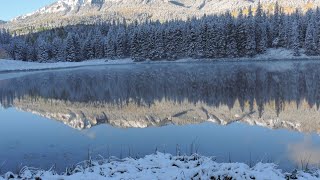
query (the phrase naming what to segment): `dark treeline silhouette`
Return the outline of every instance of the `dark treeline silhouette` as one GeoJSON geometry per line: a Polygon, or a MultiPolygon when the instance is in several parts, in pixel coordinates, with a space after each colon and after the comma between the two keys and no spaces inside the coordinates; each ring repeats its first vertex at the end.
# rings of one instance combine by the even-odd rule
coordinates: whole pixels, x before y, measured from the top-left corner
{"type": "MultiPolygon", "coordinates": [[[[45,31],[18,36],[14,35],[9,41],[5,40],[7,52],[12,58],[27,61],[38,61],[42,62],[50,60],[55,61],[78,61],[99,58],[125,58],[130,57],[137,61],[147,59],[154,60],[186,58],[188,57],[195,58],[251,57],[265,52],[267,48],[286,48],[294,50],[294,55],[298,56],[302,47],[307,55],[320,55],[320,9],[310,10],[304,14],[296,10],[296,12],[291,14],[285,14],[279,4],[275,4],[274,12],[268,13],[262,10],[261,5],[259,5],[254,13],[249,7],[249,12],[245,14],[240,10],[236,18],[230,12],[220,15],[205,16],[201,18],[193,18],[186,21],[175,20],[162,23],[158,22],[146,22],[141,24],[135,23],[131,24],[121,23],[102,23],[94,25],[77,25],[57,28],[45,31]]],[[[7,36],[7,33],[1,33],[0,37],[7,36]]]]}
{"type": "Polygon", "coordinates": [[[320,64],[315,62],[310,62],[298,63],[292,62],[268,64],[268,62],[262,63],[246,62],[248,63],[230,63],[191,63],[173,66],[167,64],[149,65],[145,64],[126,66],[117,66],[96,68],[81,70],[41,73],[10,79],[0,81],[0,104],[6,107],[10,106],[15,98],[32,97],[36,101],[39,96],[45,99],[51,99],[64,100],[70,102],[79,102],[105,104],[124,105],[129,102],[133,102],[139,105],[152,105],[155,101],[168,100],[175,102],[180,103],[186,100],[192,103],[202,102],[215,107],[226,105],[230,108],[233,108],[236,101],[239,101],[241,108],[259,112],[261,116],[267,103],[275,103],[275,111],[278,115],[285,108],[285,104],[289,102],[296,102],[298,108],[302,101],[306,100],[311,107],[315,106],[319,107],[320,101],[320,64]],[[257,106],[259,109],[252,109],[257,106]]]}

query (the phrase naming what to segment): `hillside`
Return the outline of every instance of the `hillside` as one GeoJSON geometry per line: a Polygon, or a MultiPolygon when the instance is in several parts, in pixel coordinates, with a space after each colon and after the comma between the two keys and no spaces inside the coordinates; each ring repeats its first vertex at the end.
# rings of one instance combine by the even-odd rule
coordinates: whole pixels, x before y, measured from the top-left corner
{"type": "MultiPolygon", "coordinates": [[[[129,22],[134,20],[143,21],[147,19],[163,21],[173,19],[186,19],[193,16],[202,16],[205,14],[209,14],[222,13],[226,11],[231,11],[233,12],[240,8],[245,9],[250,6],[256,7],[258,0],[236,0],[232,1],[228,0],[124,0],[60,0],[52,4],[42,8],[36,11],[16,18],[10,21],[5,27],[9,27],[12,29],[19,29],[27,28],[32,25],[36,27],[45,26],[56,26],[83,23],[91,23],[110,20],[122,20],[124,19],[129,22]]],[[[295,8],[300,8],[304,10],[311,8],[314,8],[320,5],[320,0],[279,0],[280,6],[284,7],[284,10],[289,13],[294,11],[295,8]]],[[[276,0],[260,0],[266,10],[272,11],[276,0]]]]}

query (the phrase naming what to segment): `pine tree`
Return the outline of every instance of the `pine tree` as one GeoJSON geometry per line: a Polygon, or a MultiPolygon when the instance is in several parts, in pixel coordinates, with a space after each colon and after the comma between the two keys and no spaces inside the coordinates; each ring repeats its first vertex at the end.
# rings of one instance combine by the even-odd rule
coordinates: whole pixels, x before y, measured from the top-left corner
{"type": "Polygon", "coordinates": [[[133,34],[133,36],[131,42],[130,50],[131,56],[133,60],[138,61],[142,60],[141,46],[140,37],[140,29],[136,29],[133,34]]]}
{"type": "Polygon", "coordinates": [[[294,56],[300,56],[299,47],[299,40],[298,25],[296,21],[295,20],[292,24],[291,39],[291,48],[292,48],[294,52],[294,56]]]}
{"type": "Polygon", "coordinates": [[[237,57],[238,55],[236,39],[236,35],[235,26],[234,26],[232,17],[230,13],[229,13],[225,16],[227,16],[225,29],[226,39],[227,45],[226,43],[227,50],[226,48],[226,53],[227,57],[237,57]]]}
{"type": "Polygon", "coordinates": [[[93,40],[94,46],[93,44],[94,53],[94,57],[99,59],[104,57],[104,45],[102,35],[100,31],[98,30],[96,30],[93,40]]]}
{"type": "Polygon", "coordinates": [[[263,53],[266,51],[266,47],[267,43],[266,40],[267,36],[266,31],[266,25],[263,19],[263,12],[262,7],[260,2],[259,0],[256,12],[254,19],[255,19],[255,34],[256,48],[256,52],[259,53],[263,53]]]}
{"type": "Polygon", "coordinates": [[[81,49],[81,45],[80,41],[81,43],[80,37],[78,33],[75,33],[73,36],[73,44],[75,52],[75,57],[74,61],[80,62],[78,61],[85,59],[82,56],[81,49]]]}
{"type": "MultiPolygon", "coordinates": [[[[200,46],[196,43],[198,43],[198,34],[195,26],[191,25],[190,24],[188,31],[188,37],[187,37],[189,41],[188,50],[188,57],[197,58],[198,56],[198,46],[200,46]]],[[[169,56],[171,55],[169,54],[168,54],[169,56]]]]}
{"type": "Polygon", "coordinates": [[[217,39],[216,48],[217,46],[217,56],[215,57],[219,58],[226,57],[227,55],[227,51],[226,53],[227,46],[226,48],[227,42],[226,35],[224,26],[222,24],[218,24],[217,39]]]}
{"type": "Polygon", "coordinates": [[[308,24],[307,30],[306,30],[305,47],[305,53],[308,55],[316,55],[316,50],[315,33],[315,27],[314,22],[312,19],[308,24]]]}
{"type": "Polygon", "coordinates": [[[107,58],[111,58],[112,59],[116,57],[116,43],[115,38],[116,32],[114,28],[110,28],[106,38],[105,48],[106,52],[105,50],[105,55],[107,58]]]}
{"type": "Polygon", "coordinates": [[[53,40],[52,45],[52,55],[53,59],[58,60],[56,61],[61,61],[65,59],[64,52],[63,40],[61,38],[57,37],[56,36],[53,40]]]}
{"type": "Polygon", "coordinates": [[[239,12],[236,23],[236,36],[237,48],[239,56],[241,57],[246,55],[246,42],[247,38],[246,31],[246,23],[244,18],[242,8],[239,12]]]}
{"type": "Polygon", "coordinates": [[[25,61],[27,60],[27,47],[25,42],[23,42],[25,41],[21,39],[17,39],[14,43],[14,55],[16,60],[20,60],[25,61]]]}
{"type": "Polygon", "coordinates": [[[148,38],[148,52],[146,58],[152,60],[156,60],[157,53],[156,50],[156,30],[154,26],[152,26],[149,30],[148,36],[145,38],[148,38]]]}
{"type": "Polygon", "coordinates": [[[154,53],[155,51],[154,58],[152,59],[157,60],[161,60],[165,58],[166,58],[165,53],[164,34],[164,30],[160,28],[157,28],[155,32],[155,40],[156,38],[155,44],[155,48],[154,53]]]}
{"type": "Polygon", "coordinates": [[[317,7],[315,15],[315,28],[316,26],[315,30],[316,30],[315,34],[316,50],[317,55],[320,55],[320,8],[318,7],[317,7]]]}
{"type": "MultiPolygon", "coordinates": [[[[184,32],[183,34],[183,29],[179,22],[177,22],[173,29],[173,36],[172,34],[173,38],[173,43],[174,51],[176,58],[179,58],[184,57],[184,53],[182,45],[183,45],[183,38],[184,38],[183,36],[184,32]]],[[[201,41],[201,36],[199,36],[200,39],[199,40],[201,41]]]]}
{"type": "Polygon", "coordinates": [[[246,55],[250,57],[256,55],[256,43],[254,23],[251,7],[249,7],[249,11],[248,16],[246,21],[247,23],[246,28],[246,32],[245,34],[247,35],[246,42],[246,55]]]}
{"type": "Polygon", "coordinates": [[[49,47],[47,43],[43,38],[39,38],[37,44],[38,48],[36,49],[38,49],[37,53],[37,57],[38,61],[43,62],[48,61],[50,59],[49,52],[49,50],[50,52],[49,47]]]}
{"type": "Polygon", "coordinates": [[[116,48],[116,53],[118,58],[123,58],[127,56],[127,45],[128,47],[127,42],[128,42],[125,28],[124,27],[120,27],[117,31],[117,33],[115,43],[117,47],[116,48]]]}
{"type": "Polygon", "coordinates": [[[93,42],[95,40],[92,38],[93,37],[89,35],[87,39],[84,42],[82,46],[82,55],[84,59],[94,59],[96,57],[95,54],[95,50],[93,42]]]}
{"type": "Polygon", "coordinates": [[[290,26],[288,26],[286,14],[285,16],[284,12],[281,12],[280,17],[280,26],[278,38],[278,42],[277,47],[281,47],[285,48],[288,47],[288,33],[290,26]]]}
{"type": "Polygon", "coordinates": [[[28,45],[27,43],[27,56],[26,54],[27,58],[25,58],[29,61],[36,61],[38,60],[37,55],[37,51],[34,45],[34,44],[29,43],[28,45]]]}
{"type": "Polygon", "coordinates": [[[205,19],[201,22],[200,27],[201,25],[200,29],[199,44],[200,44],[199,51],[199,56],[197,57],[202,58],[207,58],[209,53],[208,50],[208,43],[207,43],[209,38],[208,35],[208,24],[205,19]]]}
{"type": "Polygon", "coordinates": [[[277,1],[275,5],[273,18],[272,21],[273,36],[274,38],[272,42],[272,46],[275,47],[281,47],[281,40],[283,36],[282,33],[281,28],[282,30],[282,17],[280,13],[281,13],[281,9],[277,1]]]}
{"type": "Polygon", "coordinates": [[[66,61],[73,62],[71,61],[76,61],[77,57],[76,52],[76,48],[74,42],[74,37],[73,33],[69,32],[67,37],[65,41],[65,49],[66,57],[66,61]]]}

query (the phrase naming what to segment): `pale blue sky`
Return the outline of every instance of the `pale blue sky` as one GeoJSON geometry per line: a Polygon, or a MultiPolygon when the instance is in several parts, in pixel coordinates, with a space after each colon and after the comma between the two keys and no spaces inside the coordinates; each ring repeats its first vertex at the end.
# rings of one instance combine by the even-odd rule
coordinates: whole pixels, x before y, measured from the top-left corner
{"type": "Polygon", "coordinates": [[[0,0],[0,20],[6,20],[6,21],[18,16],[21,15],[32,12],[46,5],[48,5],[58,0],[0,0]]]}

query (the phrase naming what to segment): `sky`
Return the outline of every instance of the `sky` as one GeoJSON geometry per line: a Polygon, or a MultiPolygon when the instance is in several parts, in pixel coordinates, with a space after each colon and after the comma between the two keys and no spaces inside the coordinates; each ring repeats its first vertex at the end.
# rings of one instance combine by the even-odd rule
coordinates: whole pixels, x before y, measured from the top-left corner
{"type": "Polygon", "coordinates": [[[46,5],[48,5],[58,0],[0,0],[0,20],[4,20],[7,21],[20,15],[23,15],[34,11],[46,5]]]}

